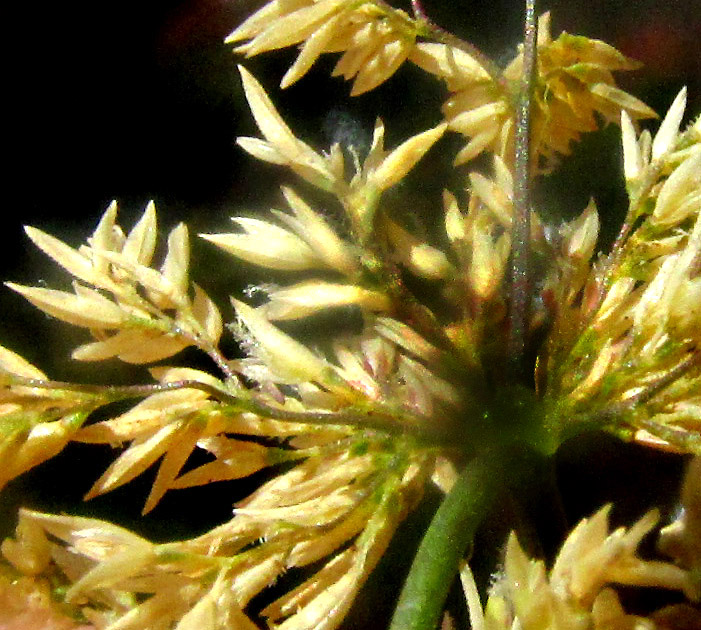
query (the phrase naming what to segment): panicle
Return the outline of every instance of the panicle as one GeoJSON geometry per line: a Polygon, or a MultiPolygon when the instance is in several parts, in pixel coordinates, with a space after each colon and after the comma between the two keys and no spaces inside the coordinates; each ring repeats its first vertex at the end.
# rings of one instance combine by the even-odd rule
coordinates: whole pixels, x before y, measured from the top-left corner
{"type": "MultiPolygon", "coordinates": [[[[550,34],[550,16],[547,12],[540,17],[538,25],[538,63],[534,89],[531,144],[536,172],[548,172],[556,166],[561,156],[569,154],[572,146],[583,134],[598,129],[596,114],[606,122],[619,122],[622,110],[632,119],[656,117],[655,112],[633,96],[616,87],[612,72],[636,69],[638,65],[604,42],[566,33],[553,40],[550,34]]],[[[442,109],[450,129],[470,138],[467,145],[456,155],[455,165],[466,163],[485,151],[496,154],[509,163],[512,159],[514,131],[514,102],[522,65],[521,53],[504,69],[502,81],[495,81],[477,59],[465,52],[443,43],[420,43],[411,52],[410,60],[426,71],[442,78],[451,94],[442,109]]]]}
{"type": "Polygon", "coordinates": [[[299,55],[282,79],[281,87],[286,88],[304,76],[323,53],[343,53],[333,72],[333,76],[342,76],[347,80],[354,80],[351,95],[356,96],[373,89],[388,79],[406,60],[415,43],[418,28],[405,12],[372,2],[349,2],[345,0],[311,0],[281,3],[276,0],[270,2],[250,17],[227,37],[227,42],[234,43],[250,40],[235,49],[249,56],[301,43],[299,55]]]}
{"type": "Polygon", "coordinates": [[[157,230],[155,207],[150,203],[137,223],[126,236],[116,222],[117,206],[113,203],[104,214],[87,245],[75,249],[38,229],[27,226],[27,234],[36,245],[75,278],[72,292],[5,283],[46,313],[68,323],[88,329],[97,340],[78,347],[72,357],[84,361],[94,361],[117,357],[128,363],[148,363],[169,357],[192,345],[209,350],[217,345],[222,331],[221,318],[214,304],[200,287],[194,288],[194,297],[190,295],[188,233],[185,224],[178,225],[169,233],[166,254],[158,270],[150,267],[155,250],[157,230]]]}
{"type": "MultiPolygon", "coordinates": [[[[598,630],[609,628],[655,627],[654,620],[672,612],[665,608],[647,618],[627,613],[616,588],[621,586],[654,587],[681,592],[692,601],[699,601],[701,593],[692,573],[673,564],[658,560],[644,560],[636,554],[642,538],[653,529],[660,516],[653,510],[628,529],[620,528],[608,533],[609,504],[589,518],[581,520],[565,541],[551,569],[547,571],[542,560],[531,560],[522,549],[514,532],[508,540],[503,568],[493,584],[483,613],[475,605],[471,609],[471,615],[479,618],[485,629],[496,630],[518,627],[524,630],[539,630],[549,628],[591,628],[598,630]]],[[[682,620],[684,605],[679,605],[679,615],[682,620]]]]}
{"type": "MultiPolygon", "coordinates": [[[[698,391],[701,374],[701,357],[698,343],[701,285],[701,146],[692,126],[680,133],[686,90],[680,91],[653,140],[647,132],[637,135],[628,117],[622,114],[622,136],[625,172],[630,200],[628,215],[612,252],[583,274],[578,272],[577,292],[560,303],[551,332],[548,370],[554,377],[551,384],[553,396],[566,396],[575,410],[632,435],[644,443],[685,452],[701,453],[699,436],[701,409],[698,391]]],[[[563,273],[559,286],[564,287],[571,283],[571,273],[563,273]]],[[[581,230],[589,221],[583,216],[581,230]]]]}

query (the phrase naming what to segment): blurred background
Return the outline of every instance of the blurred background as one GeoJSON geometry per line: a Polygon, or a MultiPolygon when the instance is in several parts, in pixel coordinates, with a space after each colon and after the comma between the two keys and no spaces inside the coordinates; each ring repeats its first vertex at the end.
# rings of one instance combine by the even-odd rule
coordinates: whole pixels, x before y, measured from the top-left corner
{"type": "MultiPolygon", "coordinates": [[[[155,199],[163,234],[180,221],[187,221],[192,233],[228,230],[230,215],[262,211],[279,202],[279,183],[295,181],[276,167],[255,162],[235,146],[237,135],[258,135],[242,95],[236,64],[243,61],[222,43],[225,36],[263,2],[244,0],[125,1],[106,3],[10,3],[6,13],[6,130],[0,242],[0,278],[22,283],[67,288],[66,277],[25,239],[21,226],[34,225],[75,245],[83,242],[112,198],[119,200],[122,227],[129,228],[149,199],[155,199]]],[[[551,10],[554,37],[562,30],[604,40],[646,65],[638,72],[619,75],[620,85],[663,113],[683,84],[689,88],[687,121],[701,111],[701,2],[695,0],[554,0],[539,3],[538,11],[551,10]]],[[[275,87],[296,53],[289,50],[244,62],[267,88],[297,134],[320,149],[334,141],[369,134],[376,114],[382,116],[388,128],[388,146],[437,122],[444,89],[407,64],[380,89],[350,101],[350,84],[328,77],[336,57],[320,61],[305,79],[281,94],[275,87]]],[[[569,450],[560,465],[569,514],[586,514],[606,500],[624,496],[619,518],[639,515],[642,508],[673,492],[681,467],[679,460],[596,439],[594,446],[598,459],[594,467],[586,443],[569,450]],[[637,476],[653,466],[657,483],[638,488],[626,509],[625,496],[637,476]]],[[[608,224],[614,225],[625,208],[618,129],[612,126],[587,138],[559,173],[539,185],[539,197],[550,216],[574,216],[593,195],[608,224]]],[[[0,343],[24,355],[54,378],[123,383],[144,376],[110,364],[80,366],[66,361],[72,347],[86,340],[83,332],[46,318],[3,286],[0,290],[0,343]]],[[[241,488],[234,485],[171,493],[145,522],[138,515],[151,478],[146,476],[80,510],[102,516],[113,516],[156,537],[199,531],[228,518],[241,488]]],[[[110,450],[98,455],[73,446],[65,454],[13,483],[0,497],[0,535],[12,528],[17,505],[75,512],[80,497],[104,468],[110,450]]],[[[512,58],[521,35],[521,7],[512,0],[425,0],[425,8],[434,20],[504,63],[512,58]]],[[[253,271],[193,240],[194,279],[214,294],[227,316],[227,296],[252,281],[253,271]]],[[[435,165],[419,171],[421,194],[414,208],[418,214],[436,213],[433,201],[444,181],[431,178],[435,165]]],[[[431,514],[431,504],[405,527],[409,538],[431,514]]],[[[349,625],[368,623],[361,611],[349,625]]],[[[376,609],[378,601],[365,604],[366,611],[376,609]]],[[[388,565],[403,554],[396,549],[388,565]]]]}

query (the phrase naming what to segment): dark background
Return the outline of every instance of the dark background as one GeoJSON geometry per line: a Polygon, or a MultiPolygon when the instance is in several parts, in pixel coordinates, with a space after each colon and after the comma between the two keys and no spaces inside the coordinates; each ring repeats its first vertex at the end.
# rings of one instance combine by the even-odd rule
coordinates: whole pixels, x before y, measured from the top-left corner
{"type": "MultiPolygon", "coordinates": [[[[22,283],[66,287],[66,278],[23,236],[22,225],[34,225],[75,245],[82,243],[111,199],[120,201],[121,224],[128,229],[150,198],[156,200],[162,232],[185,220],[193,233],[228,230],[230,216],[264,210],[279,200],[278,183],[292,180],[278,168],[254,162],[234,145],[237,135],[258,135],[242,96],[236,65],[241,61],[222,40],[259,3],[240,0],[133,1],[110,3],[11,3],[5,15],[5,151],[0,239],[0,278],[22,283]]],[[[619,78],[622,85],[663,113],[682,84],[689,85],[689,113],[701,112],[701,5],[695,0],[556,0],[538,9],[552,8],[554,36],[562,30],[602,39],[645,63],[644,70],[619,78]]],[[[388,126],[388,146],[437,122],[444,91],[408,64],[379,90],[349,102],[350,84],[328,76],[336,57],[318,63],[307,77],[282,94],[274,90],[295,52],[284,51],[245,62],[269,91],[295,132],[313,145],[323,149],[337,133],[368,134],[376,115],[381,115],[388,126]]],[[[574,520],[609,500],[618,499],[620,519],[637,516],[660,497],[672,494],[681,468],[678,460],[595,438],[566,450],[559,464],[567,510],[574,520]]],[[[186,535],[227,519],[242,489],[234,484],[170,493],[147,520],[138,518],[151,478],[146,476],[80,510],[116,519],[158,538],[186,535]]],[[[86,340],[83,332],[46,318],[6,288],[0,288],[0,343],[19,352],[53,377],[103,382],[132,380],[135,376],[110,363],[82,366],[66,361],[72,347],[86,340]]],[[[608,177],[611,168],[621,172],[618,128],[612,127],[589,137],[557,176],[539,186],[539,197],[551,216],[577,214],[593,194],[607,223],[614,224],[626,205],[620,177],[608,177]]],[[[76,510],[80,497],[104,468],[110,449],[98,454],[73,446],[61,456],[11,484],[0,497],[0,535],[12,528],[16,506],[23,504],[49,510],[76,510]]],[[[521,3],[505,0],[426,0],[425,7],[438,23],[473,42],[500,61],[512,57],[521,32],[521,3]]],[[[195,241],[193,278],[215,295],[226,314],[227,296],[248,283],[251,270],[195,241]]],[[[399,547],[392,550],[374,586],[405,570],[409,556],[399,547]]],[[[416,205],[418,213],[441,184],[427,168],[416,205]]],[[[383,607],[377,596],[362,603],[353,623],[367,626],[372,611],[383,607]]],[[[405,540],[416,536],[431,513],[430,505],[404,527],[405,540]]]]}

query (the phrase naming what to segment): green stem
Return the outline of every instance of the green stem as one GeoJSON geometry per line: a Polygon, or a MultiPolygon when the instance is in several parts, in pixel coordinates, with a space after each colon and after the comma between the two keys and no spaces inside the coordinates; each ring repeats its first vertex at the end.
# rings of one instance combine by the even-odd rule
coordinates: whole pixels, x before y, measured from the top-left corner
{"type": "Polygon", "coordinates": [[[438,509],[420,545],[401,593],[389,630],[432,630],[438,626],[448,592],[458,571],[459,563],[497,493],[503,459],[493,452],[486,452],[469,462],[438,509]]]}

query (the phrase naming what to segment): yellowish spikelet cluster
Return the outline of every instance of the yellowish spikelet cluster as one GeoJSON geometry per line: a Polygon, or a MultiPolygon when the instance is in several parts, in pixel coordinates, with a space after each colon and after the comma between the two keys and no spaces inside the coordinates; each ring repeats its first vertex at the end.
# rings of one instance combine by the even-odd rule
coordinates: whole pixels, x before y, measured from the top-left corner
{"type": "Polygon", "coordinates": [[[406,13],[370,2],[349,2],[345,0],[309,0],[282,2],[276,0],[265,5],[228,36],[227,43],[251,40],[235,49],[250,56],[304,42],[296,60],[282,79],[281,87],[287,87],[303,77],[322,53],[344,52],[331,74],[354,80],[351,95],[358,95],[373,89],[390,77],[407,58],[414,44],[416,29],[406,13]]]}
{"type": "Polygon", "coordinates": [[[16,538],[3,541],[3,555],[21,572],[35,575],[52,567],[73,582],[66,594],[66,602],[99,627],[117,627],[121,629],[166,628],[207,630],[256,627],[243,612],[251,599],[291,568],[315,565],[314,573],[297,587],[268,605],[261,613],[274,627],[299,630],[338,626],[356,594],[385,549],[397,525],[420,496],[429,468],[425,459],[378,451],[372,445],[365,454],[352,455],[344,443],[333,440],[316,456],[268,482],[236,507],[233,520],[197,538],[158,545],[102,520],[21,511],[16,538]]]}
{"type": "Polygon", "coordinates": [[[548,360],[551,391],[556,397],[567,391],[571,411],[589,414],[598,406],[602,415],[637,428],[640,441],[656,442],[649,432],[657,434],[657,443],[684,451],[701,452],[698,436],[701,414],[701,362],[697,336],[701,320],[701,276],[698,262],[701,258],[701,144],[693,125],[684,133],[678,132],[686,101],[683,89],[669,110],[653,141],[646,131],[637,139],[627,114],[622,114],[623,146],[630,205],[628,216],[613,253],[584,275],[587,265],[564,265],[555,289],[558,308],[552,330],[548,360]],[[569,357],[563,354],[569,346],[569,357]]]}
{"type": "MultiPolygon", "coordinates": [[[[691,601],[698,601],[701,596],[700,585],[691,572],[670,563],[656,560],[642,560],[636,553],[641,541],[655,526],[659,516],[655,511],[649,512],[629,529],[620,528],[608,534],[608,514],[611,506],[606,506],[588,519],[583,519],[568,536],[551,570],[547,572],[543,562],[529,559],[513,533],[508,540],[503,568],[492,587],[483,615],[478,607],[472,606],[473,627],[489,630],[504,630],[516,627],[526,630],[553,630],[561,628],[604,630],[612,629],[656,628],[654,619],[699,620],[690,606],[680,605],[662,610],[646,619],[626,612],[616,590],[617,586],[660,588],[684,593],[691,601]]],[[[463,577],[469,582],[469,574],[463,577]]]]}
{"type": "Polygon", "coordinates": [[[150,203],[140,219],[126,237],[116,222],[117,206],[114,202],[105,213],[87,245],[75,249],[36,228],[28,227],[26,231],[34,243],[75,278],[73,293],[38,287],[27,287],[11,283],[6,284],[45,312],[68,323],[89,329],[98,340],[75,349],[72,358],[89,361],[100,360],[116,356],[129,363],[147,363],[171,356],[188,346],[215,347],[223,330],[218,311],[204,291],[195,286],[193,299],[189,293],[189,248],[187,227],[182,224],[173,229],[168,236],[168,251],[158,271],[150,267],[155,250],[157,230],[155,207],[150,203]]]}
{"type": "MultiPolygon", "coordinates": [[[[656,113],[640,101],[615,86],[612,71],[635,69],[637,65],[612,47],[598,40],[563,33],[555,40],[551,39],[549,13],[539,19],[538,38],[538,62],[534,88],[531,147],[538,171],[549,171],[557,162],[559,156],[568,154],[572,144],[584,133],[598,128],[597,114],[607,122],[618,122],[621,111],[627,111],[633,119],[656,117],[656,113]]],[[[517,56],[503,72],[503,81],[497,82],[475,58],[467,52],[442,43],[422,43],[417,45],[409,59],[428,72],[442,78],[446,83],[451,95],[442,108],[449,128],[470,138],[469,143],[456,155],[455,164],[463,164],[485,151],[491,151],[510,163],[513,153],[515,100],[522,67],[522,55],[517,56]]]]}

